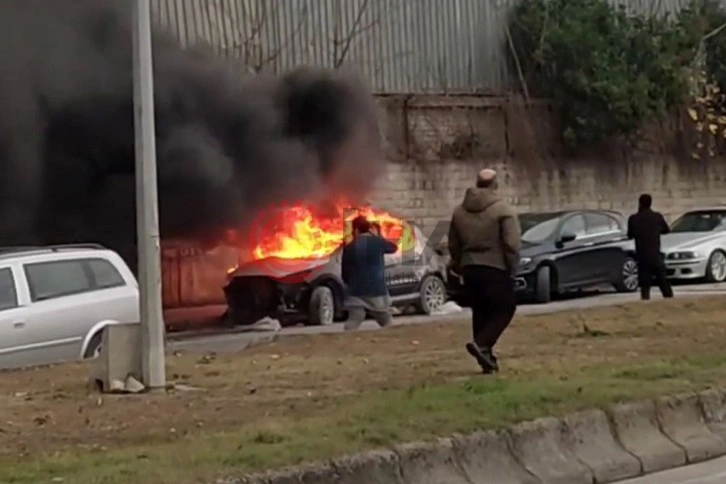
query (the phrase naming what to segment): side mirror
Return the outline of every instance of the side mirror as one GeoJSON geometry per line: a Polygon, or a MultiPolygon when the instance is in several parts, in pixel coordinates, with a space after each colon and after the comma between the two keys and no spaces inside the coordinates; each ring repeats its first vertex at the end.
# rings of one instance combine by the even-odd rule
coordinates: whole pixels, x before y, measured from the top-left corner
{"type": "Polygon", "coordinates": [[[573,241],[577,238],[576,234],[568,232],[563,232],[560,237],[559,242],[559,243],[563,244],[568,243],[573,241]]]}

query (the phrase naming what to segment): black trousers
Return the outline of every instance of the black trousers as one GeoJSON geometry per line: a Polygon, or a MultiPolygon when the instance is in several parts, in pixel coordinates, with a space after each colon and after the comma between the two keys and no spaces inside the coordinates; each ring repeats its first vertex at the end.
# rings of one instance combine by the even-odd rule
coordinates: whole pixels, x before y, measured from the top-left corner
{"type": "Polygon", "coordinates": [[[487,266],[467,266],[462,269],[465,286],[466,296],[472,310],[472,320],[473,340],[481,349],[490,350],[495,346],[500,337],[509,325],[516,311],[516,300],[513,281],[507,272],[487,266]]]}
{"type": "Polygon", "coordinates": [[[659,288],[664,298],[671,298],[674,294],[671,285],[667,278],[666,267],[664,261],[659,258],[639,258],[638,263],[638,271],[641,294],[641,299],[649,299],[652,287],[654,282],[659,288]]]}

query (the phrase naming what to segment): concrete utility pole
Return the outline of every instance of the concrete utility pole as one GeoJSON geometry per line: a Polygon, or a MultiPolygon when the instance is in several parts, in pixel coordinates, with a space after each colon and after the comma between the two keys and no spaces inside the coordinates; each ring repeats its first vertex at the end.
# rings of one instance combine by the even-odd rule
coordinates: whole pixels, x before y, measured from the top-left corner
{"type": "Polygon", "coordinates": [[[148,389],[158,389],[166,386],[164,343],[164,325],[162,305],[161,276],[156,157],[151,22],[151,9],[150,0],[133,0],[133,62],[134,96],[136,202],[141,329],[143,382],[148,389]]]}

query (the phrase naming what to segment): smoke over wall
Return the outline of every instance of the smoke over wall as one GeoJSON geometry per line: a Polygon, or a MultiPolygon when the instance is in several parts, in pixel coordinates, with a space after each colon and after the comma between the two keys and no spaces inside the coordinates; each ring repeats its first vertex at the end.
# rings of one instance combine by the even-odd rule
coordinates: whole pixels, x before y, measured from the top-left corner
{"type": "MultiPolygon", "coordinates": [[[[156,31],[154,44],[157,145],[161,229],[163,237],[216,237],[228,228],[245,228],[261,210],[284,201],[292,202],[339,194],[359,196],[368,191],[382,167],[377,122],[372,97],[357,80],[338,73],[305,68],[283,77],[242,76],[231,68],[228,62],[202,50],[182,50],[175,41],[156,31]]],[[[133,98],[130,2],[122,0],[2,0],[0,8],[0,245],[78,241],[99,241],[113,245],[134,243],[135,235],[133,98]]]]}

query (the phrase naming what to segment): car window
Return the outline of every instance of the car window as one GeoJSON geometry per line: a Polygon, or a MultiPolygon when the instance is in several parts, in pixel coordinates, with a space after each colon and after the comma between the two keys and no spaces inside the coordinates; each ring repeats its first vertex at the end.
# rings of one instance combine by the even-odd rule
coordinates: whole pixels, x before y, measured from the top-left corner
{"type": "Polygon", "coordinates": [[[0,269],[0,311],[11,309],[18,307],[17,293],[15,283],[14,277],[10,268],[0,269]]]}
{"type": "Polygon", "coordinates": [[[92,290],[92,284],[82,260],[68,260],[66,261],[57,261],[25,264],[24,268],[28,281],[32,302],[86,292],[92,290]]]}
{"type": "Polygon", "coordinates": [[[568,234],[572,234],[579,238],[586,234],[586,228],[585,219],[583,215],[580,214],[569,217],[565,222],[561,230],[561,234],[567,233],[568,234]]]}
{"type": "Polygon", "coordinates": [[[87,259],[87,263],[93,277],[94,287],[98,289],[104,289],[122,286],[126,283],[123,278],[114,265],[107,260],[103,259],[87,259]]]}
{"type": "Polygon", "coordinates": [[[696,211],[686,213],[672,224],[671,231],[675,233],[684,232],[707,232],[723,230],[725,226],[724,222],[726,219],[726,211],[696,211]]]}
{"type": "Polygon", "coordinates": [[[526,242],[533,243],[538,243],[550,238],[557,227],[561,219],[559,217],[555,217],[542,221],[526,217],[520,217],[520,223],[522,230],[521,239],[526,242]]]}
{"type": "Polygon", "coordinates": [[[620,231],[621,229],[620,225],[616,219],[606,214],[594,213],[585,214],[586,228],[586,234],[592,236],[620,231]]]}

